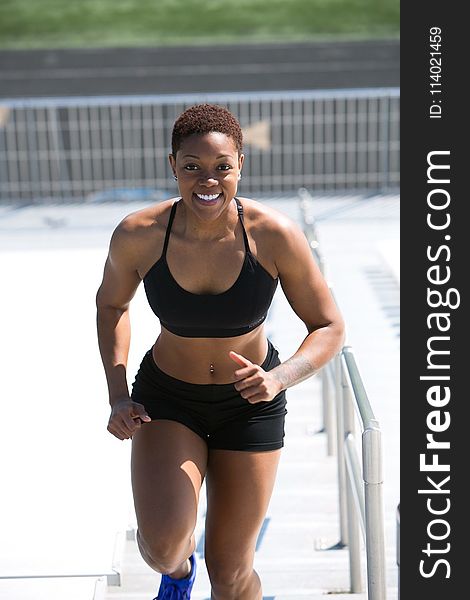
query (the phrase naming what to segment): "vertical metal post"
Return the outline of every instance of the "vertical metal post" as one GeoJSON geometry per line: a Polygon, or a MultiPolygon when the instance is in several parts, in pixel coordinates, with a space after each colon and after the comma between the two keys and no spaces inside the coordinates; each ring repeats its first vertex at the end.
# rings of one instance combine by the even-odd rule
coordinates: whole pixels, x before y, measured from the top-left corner
{"type": "Polygon", "coordinates": [[[385,554],[383,519],[382,484],[383,484],[381,439],[380,429],[374,427],[375,421],[372,421],[372,427],[366,428],[363,433],[363,474],[365,485],[366,546],[367,560],[368,600],[386,600],[385,554]]]}
{"type": "Polygon", "coordinates": [[[326,432],[327,436],[327,444],[328,442],[328,430],[326,420],[327,422],[328,402],[328,380],[327,375],[325,367],[321,372],[321,379],[322,383],[321,387],[322,397],[322,423],[321,427],[319,431],[322,432],[326,432]]]}
{"type": "Polygon", "coordinates": [[[348,545],[349,551],[350,585],[350,593],[359,593],[363,592],[363,586],[361,570],[361,551],[359,530],[359,526],[353,494],[351,481],[348,475],[346,488],[347,496],[348,528],[348,535],[349,541],[348,545]]]}
{"type": "Polygon", "coordinates": [[[346,472],[344,454],[344,423],[342,393],[342,372],[341,355],[339,354],[334,358],[335,370],[335,397],[337,428],[336,436],[337,450],[338,491],[339,495],[340,538],[338,546],[344,546],[348,544],[347,515],[346,480],[346,472]]]}
{"type": "MultiPolygon", "coordinates": [[[[350,480],[355,476],[352,472],[346,474],[346,499],[347,513],[349,560],[351,593],[359,593],[363,591],[363,587],[361,571],[361,546],[358,515],[356,511],[353,488],[354,483],[350,480]]],[[[348,434],[354,434],[354,423],[353,400],[351,390],[346,379],[345,374],[342,369],[341,376],[343,415],[343,423],[344,427],[343,440],[345,440],[348,434]]],[[[343,452],[343,460],[345,460],[345,456],[343,452]]]]}
{"type": "Polygon", "coordinates": [[[327,456],[333,456],[335,451],[334,418],[334,409],[332,401],[332,397],[330,379],[330,372],[329,374],[330,365],[326,365],[322,371],[322,393],[323,415],[323,424],[327,437],[327,456]]]}
{"type": "Polygon", "coordinates": [[[357,455],[356,444],[353,434],[347,434],[344,444],[346,465],[347,472],[350,478],[350,481],[354,484],[352,488],[355,508],[361,530],[362,538],[365,544],[366,535],[365,528],[365,508],[364,487],[364,483],[362,475],[362,464],[360,463],[357,455]]]}

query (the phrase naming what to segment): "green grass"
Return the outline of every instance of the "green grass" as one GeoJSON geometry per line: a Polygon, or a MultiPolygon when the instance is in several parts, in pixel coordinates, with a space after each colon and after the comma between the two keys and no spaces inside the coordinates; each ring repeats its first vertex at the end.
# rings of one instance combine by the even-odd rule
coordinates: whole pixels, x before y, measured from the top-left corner
{"type": "Polygon", "coordinates": [[[0,0],[0,48],[28,48],[128,46],[142,46],[253,41],[298,41],[336,37],[358,39],[399,37],[399,0],[8,0],[0,0]]]}

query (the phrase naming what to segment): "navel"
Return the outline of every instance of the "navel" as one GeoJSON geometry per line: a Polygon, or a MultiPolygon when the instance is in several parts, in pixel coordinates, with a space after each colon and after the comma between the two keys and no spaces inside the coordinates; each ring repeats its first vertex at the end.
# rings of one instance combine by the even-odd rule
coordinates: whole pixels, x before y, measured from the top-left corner
{"type": "Polygon", "coordinates": [[[215,370],[214,366],[211,362],[209,369],[210,373],[213,374],[215,370]]]}

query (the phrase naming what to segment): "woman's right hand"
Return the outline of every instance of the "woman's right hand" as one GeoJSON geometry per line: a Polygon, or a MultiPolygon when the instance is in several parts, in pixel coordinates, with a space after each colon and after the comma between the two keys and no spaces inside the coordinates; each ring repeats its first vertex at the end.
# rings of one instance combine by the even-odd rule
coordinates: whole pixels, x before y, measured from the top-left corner
{"type": "Polygon", "coordinates": [[[143,405],[132,401],[130,397],[118,401],[113,404],[107,428],[110,433],[121,440],[132,438],[133,434],[141,427],[142,422],[150,422],[151,420],[143,405]]]}

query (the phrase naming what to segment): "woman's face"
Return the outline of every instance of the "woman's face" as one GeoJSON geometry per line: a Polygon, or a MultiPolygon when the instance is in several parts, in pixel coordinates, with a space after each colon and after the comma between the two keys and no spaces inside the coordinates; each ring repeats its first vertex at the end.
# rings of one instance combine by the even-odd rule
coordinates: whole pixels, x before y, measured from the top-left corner
{"type": "Polygon", "coordinates": [[[239,156],[235,143],[232,138],[223,133],[213,132],[206,134],[194,134],[183,140],[175,158],[170,154],[170,163],[174,173],[177,177],[180,194],[185,204],[193,210],[200,218],[213,220],[225,210],[236,194],[238,182],[244,158],[243,153],[239,156]]]}

